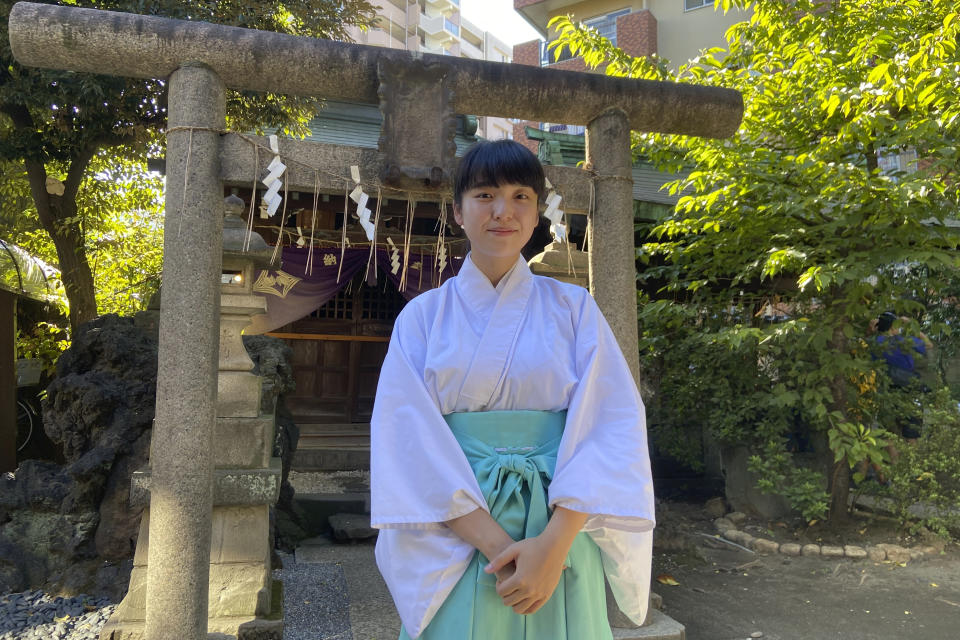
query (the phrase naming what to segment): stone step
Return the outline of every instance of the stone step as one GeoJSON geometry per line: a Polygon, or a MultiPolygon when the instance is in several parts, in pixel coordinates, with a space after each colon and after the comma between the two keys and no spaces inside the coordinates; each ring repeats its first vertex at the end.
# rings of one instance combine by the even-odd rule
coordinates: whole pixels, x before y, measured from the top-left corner
{"type": "Polygon", "coordinates": [[[683,625],[657,609],[651,609],[649,616],[649,624],[635,629],[627,629],[613,628],[613,636],[615,640],[686,640],[685,629],[683,625]]]}
{"type": "Polygon", "coordinates": [[[369,514],[370,494],[366,493],[334,493],[312,494],[295,494],[294,500],[297,506],[301,508],[306,516],[309,529],[312,533],[319,534],[329,532],[329,519],[332,515],[340,513],[347,514],[369,514]]]}
{"type": "Polygon", "coordinates": [[[307,447],[298,447],[293,457],[292,469],[299,472],[363,470],[370,470],[370,451],[369,444],[365,445],[351,445],[333,446],[319,445],[307,447]]]}
{"type": "MultiPolygon", "coordinates": [[[[296,564],[327,563],[339,563],[344,573],[349,597],[349,618],[352,626],[353,640],[382,640],[396,637],[400,627],[400,622],[389,593],[376,567],[372,544],[339,545],[335,544],[303,545],[296,550],[296,564]]],[[[650,624],[637,629],[612,629],[615,640],[685,640],[685,627],[657,609],[652,609],[650,616],[650,624]]],[[[654,604],[658,603],[660,598],[654,598],[654,604]]]]}

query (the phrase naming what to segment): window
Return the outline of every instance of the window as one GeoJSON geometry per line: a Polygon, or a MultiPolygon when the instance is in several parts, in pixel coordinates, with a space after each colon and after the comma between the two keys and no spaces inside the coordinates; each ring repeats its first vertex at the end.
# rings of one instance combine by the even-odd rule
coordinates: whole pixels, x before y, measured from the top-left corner
{"type": "Polygon", "coordinates": [[[631,13],[630,8],[619,10],[584,21],[584,24],[597,30],[601,36],[608,39],[615,47],[617,43],[616,23],[618,17],[631,13]]]}
{"type": "Polygon", "coordinates": [[[574,57],[571,53],[569,47],[564,47],[561,52],[559,58],[556,58],[556,49],[548,49],[549,43],[545,41],[540,41],[541,49],[541,67],[571,59],[574,57]]]}
{"type": "Polygon", "coordinates": [[[684,10],[687,11],[701,8],[707,6],[713,6],[713,0],[684,0],[684,10]]]}

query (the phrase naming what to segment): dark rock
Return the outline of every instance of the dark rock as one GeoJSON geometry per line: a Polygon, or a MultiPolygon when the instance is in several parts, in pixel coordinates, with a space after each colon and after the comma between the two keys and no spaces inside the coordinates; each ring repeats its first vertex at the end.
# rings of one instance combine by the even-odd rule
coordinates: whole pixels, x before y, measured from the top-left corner
{"type": "MultiPolygon", "coordinates": [[[[126,589],[142,511],[128,504],[132,472],[147,465],[155,403],[157,348],[155,324],[143,319],[155,319],[155,314],[135,320],[108,314],[80,327],[71,347],[60,358],[43,402],[44,431],[62,450],[64,465],[35,460],[24,461],[14,474],[0,474],[0,591],[8,592],[44,587],[51,590],[105,593],[118,600],[126,589]]],[[[288,505],[289,513],[279,518],[288,544],[306,534],[292,505],[293,488],[286,482],[298,438],[298,430],[283,408],[282,395],[294,389],[289,347],[283,341],[262,335],[243,338],[255,366],[254,372],[263,377],[261,404],[263,412],[279,411],[274,453],[283,459],[282,505],[288,505]]]]}
{"type": "Polygon", "coordinates": [[[129,500],[130,494],[130,482],[133,472],[144,466],[148,458],[151,433],[146,430],[132,446],[130,455],[120,457],[114,465],[105,489],[105,494],[99,506],[100,525],[95,532],[95,543],[97,555],[104,560],[116,561],[132,557],[136,547],[142,508],[131,507],[129,500]]]}
{"type": "Polygon", "coordinates": [[[723,517],[727,512],[727,508],[725,500],[721,497],[715,497],[706,501],[704,509],[711,519],[715,519],[723,517]]]}
{"type": "Polygon", "coordinates": [[[71,347],[57,361],[56,375],[48,387],[43,404],[44,430],[63,452],[64,465],[34,460],[24,461],[12,477],[4,477],[0,493],[0,542],[7,547],[26,589],[46,584],[56,589],[68,580],[73,587],[91,582],[103,561],[92,562],[101,549],[107,558],[131,557],[139,523],[139,511],[128,509],[127,500],[132,472],[146,464],[155,401],[157,341],[134,325],[131,319],[108,314],[80,327],[71,347]]]}
{"type": "Polygon", "coordinates": [[[355,540],[366,540],[377,536],[377,530],[370,527],[370,516],[361,514],[338,513],[330,516],[329,521],[335,539],[342,541],[355,540]]]}
{"type": "Polygon", "coordinates": [[[277,398],[283,394],[287,394],[295,390],[295,382],[293,376],[293,370],[290,360],[293,351],[283,340],[263,335],[243,335],[243,344],[254,363],[253,374],[261,376],[262,381],[261,392],[261,412],[265,414],[273,413],[277,404],[277,398]]]}

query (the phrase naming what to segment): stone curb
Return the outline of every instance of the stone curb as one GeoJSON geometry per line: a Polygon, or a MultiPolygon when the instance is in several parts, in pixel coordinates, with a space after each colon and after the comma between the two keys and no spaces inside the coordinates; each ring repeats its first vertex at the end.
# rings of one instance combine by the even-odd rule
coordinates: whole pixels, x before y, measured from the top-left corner
{"type": "Polygon", "coordinates": [[[719,535],[724,539],[752,550],[762,555],[774,554],[778,553],[787,556],[818,556],[828,558],[848,558],[856,560],[867,559],[874,562],[890,562],[905,563],[939,555],[940,551],[934,546],[908,548],[897,545],[883,543],[865,546],[851,545],[821,545],[817,544],[781,543],[768,539],[755,537],[745,531],[739,530],[734,522],[742,524],[747,516],[736,511],[714,520],[714,524],[719,535]]]}

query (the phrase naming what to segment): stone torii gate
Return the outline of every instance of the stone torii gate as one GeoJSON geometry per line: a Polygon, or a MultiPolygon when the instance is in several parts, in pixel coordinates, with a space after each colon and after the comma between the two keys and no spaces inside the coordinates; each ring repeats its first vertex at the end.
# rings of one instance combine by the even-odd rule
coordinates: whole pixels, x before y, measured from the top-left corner
{"type": "Polygon", "coordinates": [[[362,176],[388,188],[417,191],[420,201],[448,194],[455,165],[454,114],[463,113],[587,125],[587,169],[548,167],[548,178],[562,191],[566,210],[588,212],[590,289],[608,320],[639,382],[633,230],[630,129],[724,138],[737,130],[742,114],[742,96],[732,90],[636,80],[408,52],[156,17],[18,2],[8,16],[12,54],[22,65],[132,77],[165,79],[169,85],[166,207],[156,415],[151,447],[150,513],[145,638],[205,639],[207,629],[213,470],[213,435],[216,412],[224,184],[250,185],[252,176],[262,176],[268,155],[259,161],[246,138],[225,131],[225,89],[294,94],[381,105],[384,121],[379,151],[288,140],[281,141],[280,156],[304,163],[290,162],[284,178],[290,190],[342,193],[350,178],[344,167],[359,165],[362,176]],[[323,175],[304,167],[330,167],[323,175]]]}

